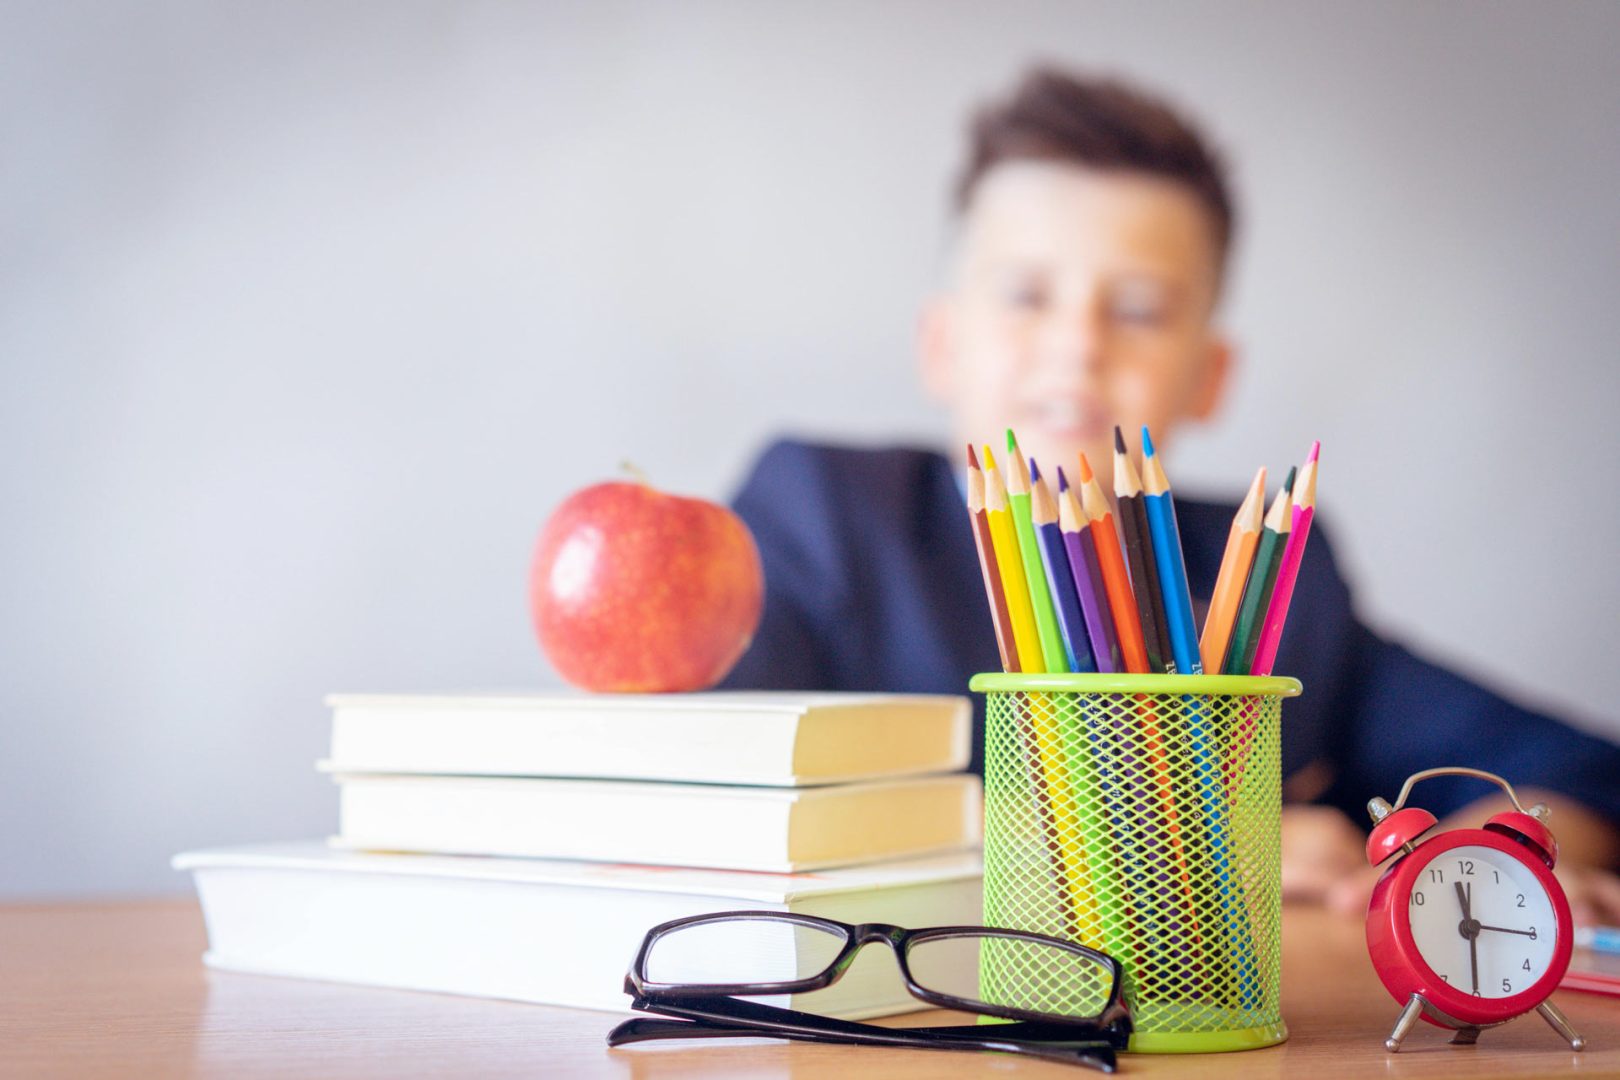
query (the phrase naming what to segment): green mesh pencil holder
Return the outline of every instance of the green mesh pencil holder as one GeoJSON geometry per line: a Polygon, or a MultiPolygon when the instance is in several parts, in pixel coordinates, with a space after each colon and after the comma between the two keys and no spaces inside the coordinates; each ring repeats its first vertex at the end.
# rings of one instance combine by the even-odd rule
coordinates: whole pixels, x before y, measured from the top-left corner
{"type": "MultiPolygon", "coordinates": [[[[985,757],[985,923],[1072,939],[1109,953],[1122,962],[1136,1029],[1130,1047],[1137,1052],[1206,1052],[1249,1049],[1281,1043],[1287,1034],[1280,1011],[1280,699],[1301,693],[1298,680],[1277,677],[1079,674],[1030,675],[993,673],[974,676],[970,689],[987,694],[985,757]]],[[[990,1000],[1033,1003],[1074,1000],[1107,992],[986,955],[981,962],[981,991],[990,1000]]]]}

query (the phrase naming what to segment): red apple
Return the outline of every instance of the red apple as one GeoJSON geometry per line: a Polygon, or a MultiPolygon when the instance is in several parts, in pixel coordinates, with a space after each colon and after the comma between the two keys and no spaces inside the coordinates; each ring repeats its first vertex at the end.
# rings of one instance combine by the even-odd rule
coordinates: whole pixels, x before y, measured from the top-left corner
{"type": "Polygon", "coordinates": [[[564,680],[582,688],[602,692],[669,692],[705,689],[722,680],[749,646],[761,615],[765,583],[758,552],[747,526],[729,509],[705,500],[668,495],[644,483],[610,482],[586,488],[569,497],[549,518],[539,536],[531,576],[532,611],[542,648],[564,680]]]}

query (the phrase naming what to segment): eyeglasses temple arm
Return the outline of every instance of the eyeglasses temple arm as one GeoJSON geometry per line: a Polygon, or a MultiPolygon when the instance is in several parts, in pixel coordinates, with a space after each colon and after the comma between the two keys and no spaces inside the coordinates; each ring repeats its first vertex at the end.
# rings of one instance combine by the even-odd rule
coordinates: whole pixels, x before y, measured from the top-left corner
{"type": "Polygon", "coordinates": [[[672,1011],[691,1018],[677,1021],[638,1017],[620,1024],[608,1036],[609,1045],[661,1038],[755,1037],[922,1048],[974,1048],[1001,1051],[1071,1063],[1077,1060],[1106,1072],[1115,1072],[1115,1054],[1105,1034],[1099,1030],[1091,1037],[1081,1037],[1067,1025],[1020,1022],[992,1025],[965,1025],[931,1028],[888,1028],[730,998],[701,999],[668,1005],[636,998],[632,1008],[672,1011]],[[1029,1042],[1019,1040],[1020,1028],[1029,1042]]]}
{"type": "MultiPolygon", "coordinates": [[[[665,1039],[756,1038],[781,1037],[780,1033],[753,1024],[734,1026],[706,1020],[683,1020],[639,1017],[624,1021],[610,1031],[607,1040],[610,1047],[634,1042],[665,1039]]],[[[843,1037],[834,1035],[818,1036],[811,1033],[799,1033],[796,1037],[811,1041],[843,1042],[843,1037]]]]}

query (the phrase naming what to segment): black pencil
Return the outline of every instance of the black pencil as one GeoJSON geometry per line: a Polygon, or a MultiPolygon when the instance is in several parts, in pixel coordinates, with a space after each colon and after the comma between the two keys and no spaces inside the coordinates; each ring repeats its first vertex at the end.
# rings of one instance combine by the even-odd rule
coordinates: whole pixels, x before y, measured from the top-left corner
{"type": "Polygon", "coordinates": [[[1170,645],[1162,595],[1148,525],[1141,481],[1127,454],[1121,430],[1115,426],[1114,481],[1121,525],[1134,593],[1141,621],[1150,671],[1174,673],[1176,669],[1170,645]]]}

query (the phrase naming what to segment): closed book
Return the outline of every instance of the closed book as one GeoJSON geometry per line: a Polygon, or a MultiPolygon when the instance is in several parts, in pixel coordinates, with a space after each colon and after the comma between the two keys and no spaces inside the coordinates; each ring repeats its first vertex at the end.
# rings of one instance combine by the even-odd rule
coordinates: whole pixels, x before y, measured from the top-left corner
{"type": "Polygon", "coordinates": [[[329,771],[607,778],[792,786],[964,770],[970,755],[970,707],[966,698],[938,695],[721,691],[683,694],[410,695],[334,695],[327,700],[334,713],[329,771]]]}
{"type": "Polygon", "coordinates": [[[803,788],[484,777],[365,775],[340,775],[340,829],[333,843],[346,849],[579,859],[788,873],[970,847],[982,839],[982,793],[978,777],[962,774],[803,788]]]}
{"type": "MultiPolygon", "coordinates": [[[[608,1010],[628,1010],[623,979],[647,929],[673,918],[734,909],[798,912],[852,922],[886,922],[913,927],[981,923],[981,871],[977,854],[958,854],[816,873],[783,875],[655,868],[575,862],[348,853],[311,842],[233,847],[180,854],[172,865],[194,875],[210,938],[204,962],[216,969],[608,1010]]],[[[756,1000],[848,1018],[879,1016],[924,1007],[906,993],[888,948],[868,945],[842,979],[824,991],[756,1000]]]]}

